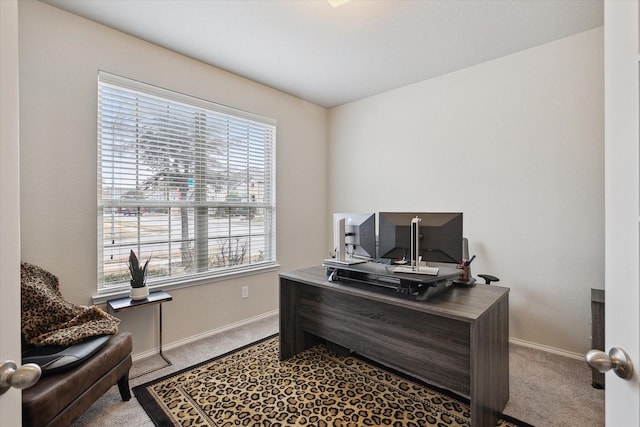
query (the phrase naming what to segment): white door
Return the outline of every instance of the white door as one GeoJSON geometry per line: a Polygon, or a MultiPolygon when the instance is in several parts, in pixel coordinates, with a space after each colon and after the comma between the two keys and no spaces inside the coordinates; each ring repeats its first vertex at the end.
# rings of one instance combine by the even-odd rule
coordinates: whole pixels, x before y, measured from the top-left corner
{"type": "Polygon", "coordinates": [[[628,353],[634,366],[635,373],[630,380],[621,380],[610,370],[606,375],[606,426],[635,427],[640,426],[640,309],[640,235],[639,114],[640,91],[638,62],[640,58],[639,9],[638,0],[613,1],[607,0],[604,5],[605,67],[605,272],[606,351],[613,347],[620,347],[628,353]]]}
{"type": "MultiPolygon", "coordinates": [[[[13,360],[20,366],[20,280],[19,191],[19,128],[18,93],[18,5],[17,0],[0,0],[0,94],[0,169],[0,361],[13,360]]],[[[21,426],[21,391],[13,388],[0,396],[0,426],[21,426]]]]}

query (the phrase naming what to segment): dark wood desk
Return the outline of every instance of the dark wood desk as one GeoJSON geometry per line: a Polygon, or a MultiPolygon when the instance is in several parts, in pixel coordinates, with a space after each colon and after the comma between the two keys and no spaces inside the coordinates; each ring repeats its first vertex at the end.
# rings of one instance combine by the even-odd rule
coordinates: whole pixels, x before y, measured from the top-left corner
{"type": "Polygon", "coordinates": [[[382,364],[434,385],[447,389],[470,399],[472,427],[495,425],[509,398],[509,361],[508,328],[509,323],[508,288],[480,284],[469,288],[453,288],[428,302],[402,297],[393,292],[363,284],[327,282],[324,267],[313,267],[280,275],[280,360],[286,359],[318,343],[318,337],[347,348],[382,364]]]}

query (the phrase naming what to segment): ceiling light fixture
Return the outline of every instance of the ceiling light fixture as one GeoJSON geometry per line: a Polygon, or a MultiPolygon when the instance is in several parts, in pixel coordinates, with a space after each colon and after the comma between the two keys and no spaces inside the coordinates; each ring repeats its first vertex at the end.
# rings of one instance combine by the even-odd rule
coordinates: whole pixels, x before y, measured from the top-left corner
{"type": "Polygon", "coordinates": [[[334,8],[335,8],[344,4],[350,1],[351,0],[327,0],[330,5],[334,8]]]}

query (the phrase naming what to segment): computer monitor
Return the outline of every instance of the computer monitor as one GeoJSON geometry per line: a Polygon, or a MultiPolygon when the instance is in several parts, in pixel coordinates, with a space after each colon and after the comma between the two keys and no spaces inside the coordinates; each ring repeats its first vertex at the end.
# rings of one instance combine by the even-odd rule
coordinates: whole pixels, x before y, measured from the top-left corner
{"type": "Polygon", "coordinates": [[[336,260],[340,261],[344,261],[354,257],[365,258],[375,258],[376,254],[376,238],[375,213],[333,213],[334,247],[336,253],[336,260]],[[344,232],[342,232],[341,223],[344,227],[344,232]]]}
{"type": "Polygon", "coordinates": [[[463,213],[416,213],[380,212],[378,220],[379,226],[379,241],[378,246],[380,258],[388,258],[393,260],[404,259],[411,262],[411,230],[412,222],[416,223],[415,219],[419,217],[418,226],[418,254],[425,262],[460,263],[463,256],[463,213]]]}

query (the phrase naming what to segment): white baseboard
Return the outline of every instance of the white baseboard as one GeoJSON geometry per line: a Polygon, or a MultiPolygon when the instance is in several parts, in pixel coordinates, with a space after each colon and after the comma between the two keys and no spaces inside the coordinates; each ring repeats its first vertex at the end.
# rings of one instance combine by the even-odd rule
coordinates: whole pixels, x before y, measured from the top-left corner
{"type": "Polygon", "coordinates": [[[510,343],[539,350],[558,355],[568,357],[574,359],[580,360],[584,360],[584,354],[575,353],[564,350],[527,341],[511,337],[509,339],[510,343]]]}
{"type": "MultiPolygon", "coordinates": [[[[241,320],[243,321],[236,322],[199,334],[195,335],[167,344],[163,344],[163,352],[175,348],[224,332],[262,320],[279,314],[279,310],[274,310],[249,318],[241,320]]],[[[140,353],[131,356],[134,362],[135,361],[149,357],[158,354],[159,349],[157,346],[156,348],[140,353]]]]}

